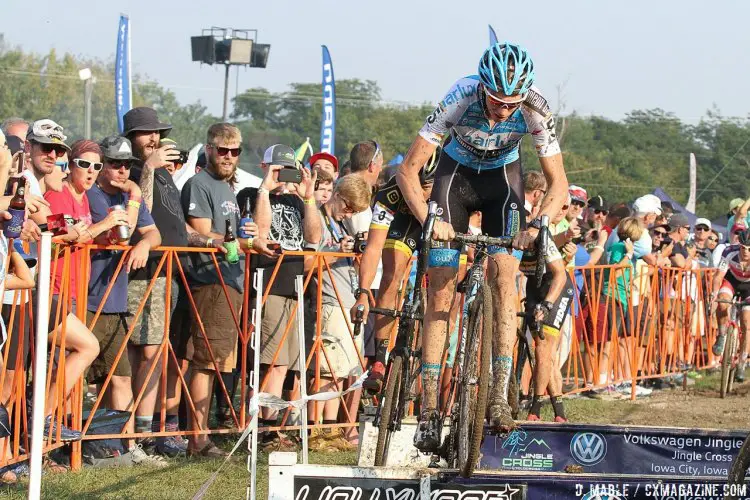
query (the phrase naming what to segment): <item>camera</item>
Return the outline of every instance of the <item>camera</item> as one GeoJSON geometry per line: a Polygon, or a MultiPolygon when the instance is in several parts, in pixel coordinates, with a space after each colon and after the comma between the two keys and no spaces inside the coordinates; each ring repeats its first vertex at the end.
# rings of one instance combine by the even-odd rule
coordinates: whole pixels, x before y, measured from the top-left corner
{"type": "Polygon", "coordinates": [[[668,236],[664,236],[661,242],[660,247],[661,248],[668,246],[673,243],[673,242],[672,238],[668,236]]]}
{"type": "Polygon", "coordinates": [[[364,253],[366,247],[367,241],[366,242],[365,232],[358,232],[355,236],[354,246],[353,249],[354,253],[359,254],[364,253]]]}

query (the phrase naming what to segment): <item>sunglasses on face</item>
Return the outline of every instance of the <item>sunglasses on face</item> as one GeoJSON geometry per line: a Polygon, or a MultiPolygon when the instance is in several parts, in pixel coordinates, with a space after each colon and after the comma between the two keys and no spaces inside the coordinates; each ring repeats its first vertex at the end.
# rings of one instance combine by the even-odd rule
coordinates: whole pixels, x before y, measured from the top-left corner
{"type": "Polygon", "coordinates": [[[379,153],[380,155],[381,151],[379,144],[378,145],[377,141],[372,141],[375,146],[375,151],[370,163],[371,164],[375,161],[378,155],[379,153]]]}
{"type": "Polygon", "coordinates": [[[608,210],[606,210],[594,209],[594,214],[599,215],[608,215],[608,210]]]}
{"type": "Polygon", "coordinates": [[[74,164],[78,167],[82,169],[88,170],[89,168],[93,167],[95,171],[100,171],[103,166],[103,162],[93,162],[78,158],[73,160],[74,164]]]}
{"type": "Polygon", "coordinates": [[[67,150],[63,147],[58,145],[50,144],[39,144],[40,149],[43,154],[48,155],[53,152],[55,153],[56,157],[60,158],[66,154],[67,150]]]}
{"type": "Polygon", "coordinates": [[[708,227],[704,226],[696,226],[695,231],[709,231],[708,227]]]}
{"type": "Polygon", "coordinates": [[[487,89],[486,93],[492,103],[493,106],[498,107],[505,110],[511,110],[515,109],[521,105],[524,99],[522,99],[515,101],[506,101],[494,95],[487,89]]]}
{"type": "Polygon", "coordinates": [[[718,242],[718,239],[716,238],[708,238],[707,241],[712,242],[718,242]]]}
{"type": "Polygon", "coordinates": [[[212,145],[211,147],[215,150],[218,155],[223,157],[224,156],[230,155],[233,157],[238,157],[242,151],[242,147],[232,148],[223,147],[212,145]]]}
{"type": "Polygon", "coordinates": [[[567,205],[563,205],[562,210],[567,210],[569,209],[569,205],[565,204],[567,205]]]}
{"type": "Polygon", "coordinates": [[[109,161],[106,163],[108,167],[114,170],[119,170],[123,168],[126,170],[130,170],[131,166],[131,162],[129,161],[117,161],[113,162],[109,161]]]}
{"type": "Polygon", "coordinates": [[[750,252],[750,246],[740,245],[741,249],[745,250],[746,252],[750,252]]]}
{"type": "Polygon", "coordinates": [[[572,205],[577,207],[582,208],[586,206],[586,204],[587,203],[575,200],[573,202],[572,200],[572,205]]]}
{"type": "Polygon", "coordinates": [[[654,237],[660,237],[662,238],[668,234],[666,233],[668,232],[664,231],[655,230],[651,232],[654,237]]]}

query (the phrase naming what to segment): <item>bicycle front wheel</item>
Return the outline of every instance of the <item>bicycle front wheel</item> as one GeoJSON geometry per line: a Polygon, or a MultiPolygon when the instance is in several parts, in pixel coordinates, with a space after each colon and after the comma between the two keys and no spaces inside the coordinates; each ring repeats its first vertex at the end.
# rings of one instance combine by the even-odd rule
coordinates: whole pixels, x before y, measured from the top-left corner
{"type": "Polygon", "coordinates": [[[471,476],[477,463],[483,436],[489,389],[492,348],[493,314],[492,296],[488,285],[484,283],[470,311],[467,334],[465,368],[461,378],[459,401],[458,450],[458,464],[460,473],[465,477],[471,476]]]}
{"type": "Polygon", "coordinates": [[[732,493],[733,488],[730,487],[733,485],[745,485],[745,475],[747,470],[750,465],[750,436],[748,436],[741,447],[738,451],[736,456],[729,471],[728,480],[730,494],[725,496],[725,500],[736,500],[738,497],[732,493]]]}
{"type": "Polygon", "coordinates": [[[736,329],[734,326],[730,326],[727,336],[726,343],[724,347],[724,351],[722,356],[721,369],[721,376],[720,397],[723,398],[730,392],[732,380],[732,366],[734,355],[735,345],[736,329]]]}
{"type": "Polygon", "coordinates": [[[384,466],[387,459],[387,454],[392,434],[395,431],[393,423],[398,410],[401,391],[403,359],[402,355],[395,355],[390,362],[390,367],[381,405],[378,436],[376,447],[374,466],[384,466]]]}

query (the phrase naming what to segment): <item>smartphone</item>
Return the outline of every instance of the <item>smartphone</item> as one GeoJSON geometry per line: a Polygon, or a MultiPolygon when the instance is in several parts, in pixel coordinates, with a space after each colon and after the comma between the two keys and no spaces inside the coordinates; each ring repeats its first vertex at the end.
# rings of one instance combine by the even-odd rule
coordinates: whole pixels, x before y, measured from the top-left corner
{"type": "Polygon", "coordinates": [[[294,183],[299,184],[302,180],[302,175],[301,171],[295,168],[289,167],[285,167],[278,172],[278,182],[285,183],[294,183]]]}

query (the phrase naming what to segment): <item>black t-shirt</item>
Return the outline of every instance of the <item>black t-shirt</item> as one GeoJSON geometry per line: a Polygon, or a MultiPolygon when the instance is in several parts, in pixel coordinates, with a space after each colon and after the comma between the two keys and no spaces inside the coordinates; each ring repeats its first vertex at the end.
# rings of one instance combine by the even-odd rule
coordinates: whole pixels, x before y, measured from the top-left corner
{"type": "Polygon", "coordinates": [[[688,258],[688,254],[687,249],[685,244],[681,243],[675,243],[673,247],[672,256],[681,255],[686,259],[688,258]]]}
{"type": "MultiPolygon", "coordinates": [[[[160,232],[162,240],[162,246],[179,247],[188,247],[188,236],[185,219],[181,204],[180,193],[168,171],[164,168],[159,168],[154,170],[153,199],[151,214],[155,224],[160,232]]],[[[146,267],[141,270],[131,273],[129,279],[134,280],[141,280],[150,279],[156,270],[162,255],[161,252],[152,252],[146,267]]],[[[129,178],[139,184],[142,171],[142,163],[133,165],[129,178]]],[[[181,255],[180,259],[184,272],[188,271],[187,267],[189,260],[185,255],[181,255]]],[[[140,235],[136,233],[131,240],[131,244],[135,245],[140,239],[140,235]]],[[[179,270],[175,267],[173,271],[173,276],[179,276],[179,270]]],[[[166,274],[166,262],[162,269],[161,276],[166,274]]]]}
{"type": "MultiPolygon", "coordinates": [[[[270,194],[270,201],[272,213],[272,218],[269,239],[280,243],[283,250],[294,251],[302,251],[305,243],[303,233],[304,203],[297,195],[287,194],[278,195],[270,194]]],[[[270,291],[271,295],[290,297],[296,297],[295,282],[296,275],[304,275],[304,259],[300,256],[285,256],[270,291]]],[[[253,255],[251,259],[251,269],[264,268],[264,290],[266,289],[278,260],[259,255],[253,255]]],[[[250,198],[251,208],[255,210],[258,192],[257,188],[244,188],[237,195],[238,206],[244,207],[246,198],[250,198]]]]}

